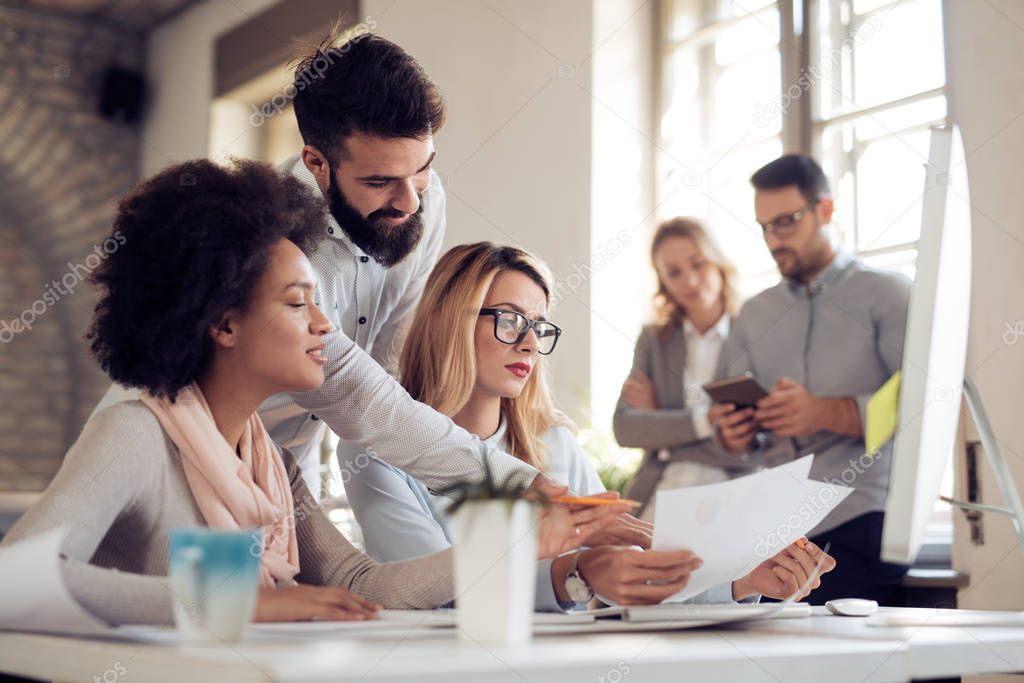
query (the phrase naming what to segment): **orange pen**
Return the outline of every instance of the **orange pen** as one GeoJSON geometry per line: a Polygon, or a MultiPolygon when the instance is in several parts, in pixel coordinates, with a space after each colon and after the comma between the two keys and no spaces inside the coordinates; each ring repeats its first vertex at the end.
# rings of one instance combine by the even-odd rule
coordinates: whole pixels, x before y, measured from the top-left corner
{"type": "Polygon", "coordinates": [[[641,506],[641,502],[621,498],[617,499],[564,495],[553,498],[553,502],[562,504],[591,506],[610,505],[625,503],[633,507],[641,506]]]}

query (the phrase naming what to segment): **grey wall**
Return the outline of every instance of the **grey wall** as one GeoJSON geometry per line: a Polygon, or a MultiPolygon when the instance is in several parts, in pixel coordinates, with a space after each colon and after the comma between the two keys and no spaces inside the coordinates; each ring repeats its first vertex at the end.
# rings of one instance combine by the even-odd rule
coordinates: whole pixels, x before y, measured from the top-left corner
{"type": "Polygon", "coordinates": [[[96,299],[84,279],[99,260],[117,201],[137,177],[139,137],[136,129],[102,120],[96,112],[102,72],[111,64],[142,65],[142,41],[135,31],[104,23],[80,21],[17,7],[0,6],[0,490],[36,490],[46,486],[107,383],[88,353],[84,337],[96,299]]]}

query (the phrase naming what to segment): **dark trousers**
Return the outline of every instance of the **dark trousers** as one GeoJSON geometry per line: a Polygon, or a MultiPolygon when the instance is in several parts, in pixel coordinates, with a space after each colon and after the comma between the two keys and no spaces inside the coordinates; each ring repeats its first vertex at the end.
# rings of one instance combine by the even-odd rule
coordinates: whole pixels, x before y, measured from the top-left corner
{"type": "Polygon", "coordinates": [[[829,552],[837,561],[837,568],[821,577],[821,586],[810,593],[806,601],[818,606],[834,598],[863,598],[876,600],[881,604],[887,604],[891,595],[900,585],[908,567],[904,565],[882,562],[880,558],[881,543],[884,514],[880,512],[872,512],[857,517],[835,528],[810,538],[819,547],[824,548],[827,542],[831,544],[829,552]]]}

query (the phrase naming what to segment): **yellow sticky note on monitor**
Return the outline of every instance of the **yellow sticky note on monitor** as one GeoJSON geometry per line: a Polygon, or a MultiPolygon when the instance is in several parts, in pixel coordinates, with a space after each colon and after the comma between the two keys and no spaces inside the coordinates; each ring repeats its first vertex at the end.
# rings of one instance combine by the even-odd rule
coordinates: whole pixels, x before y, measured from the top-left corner
{"type": "Polygon", "coordinates": [[[898,370],[867,402],[867,416],[865,440],[866,452],[873,455],[894,435],[897,426],[898,408],[898,400],[901,374],[898,370]]]}

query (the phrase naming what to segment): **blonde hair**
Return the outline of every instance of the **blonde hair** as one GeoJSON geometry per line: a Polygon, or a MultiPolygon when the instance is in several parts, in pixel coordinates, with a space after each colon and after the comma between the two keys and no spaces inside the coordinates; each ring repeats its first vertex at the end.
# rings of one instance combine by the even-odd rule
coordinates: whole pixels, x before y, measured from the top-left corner
{"type": "MultiPolygon", "coordinates": [[[[428,279],[414,317],[406,333],[400,361],[400,381],[413,397],[451,418],[468,403],[476,383],[477,371],[475,347],[475,331],[480,309],[495,278],[500,272],[513,271],[525,274],[543,290],[546,303],[550,303],[550,272],[541,261],[519,248],[481,242],[454,247],[441,257],[428,279]]],[[[535,367],[518,398],[501,398],[501,413],[506,423],[506,436],[509,452],[538,469],[546,470],[549,455],[542,438],[546,431],[556,425],[572,426],[570,420],[553,406],[543,371],[542,357],[538,357],[535,367]]]]}
{"type": "Polygon", "coordinates": [[[654,324],[659,328],[659,336],[663,339],[676,327],[681,326],[686,317],[686,310],[673,300],[657,271],[655,260],[658,249],[668,238],[683,237],[691,239],[705,258],[719,269],[722,279],[722,300],[726,314],[733,317],[737,314],[742,303],[737,286],[738,272],[734,265],[725,255],[700,222],[695,219],[683,217],[677,217],[666,221],[658,226],[652,238],[650,253],[651,262],[658,279],[658,283],[654,298],[654,324]]]}

